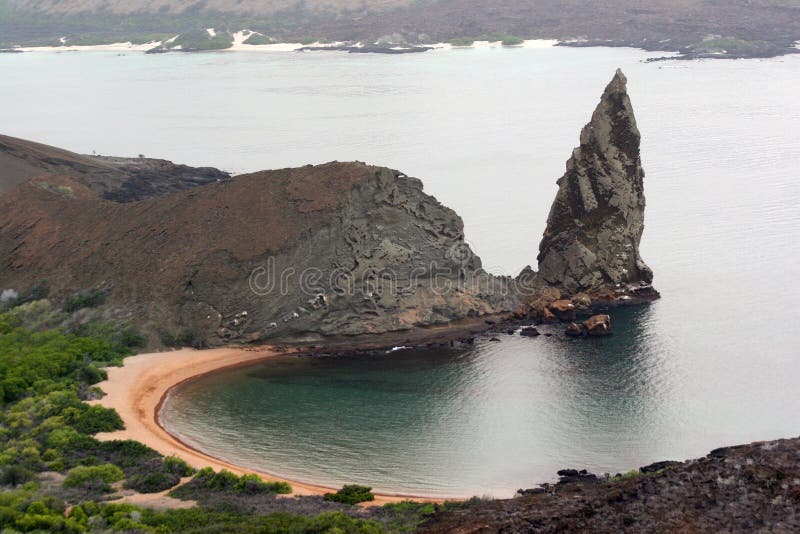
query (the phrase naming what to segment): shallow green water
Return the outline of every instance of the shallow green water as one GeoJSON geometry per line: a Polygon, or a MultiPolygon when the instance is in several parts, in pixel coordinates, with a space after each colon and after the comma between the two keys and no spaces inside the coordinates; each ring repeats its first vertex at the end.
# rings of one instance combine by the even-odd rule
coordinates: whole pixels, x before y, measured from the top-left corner
{"type": "Polygon", "coordinates": [[[537,247],[564,163],[616,66],[624,69],[643,139],[642,151],[648,204],[642,253],[664,298],[650,307],[614,312],[616,336],[601,340],[503,338],[501,343],[481,342],[468,352],[425,354],[398,352],[373,358],[292,359],[210,377],[181,389],[164,407],[167,426],[208,453],[290,477],[334,485],[359,481],[387,491],[458,496],[489,493],[500,496],[551,479],[562,466],[617,472],[658,460],[696,457],[722,445],[800,434],[800,355],[795,324],[800,292],[800,98],[800,56],[763,60],[642,63],[648,55],[631,49],[553,49],[470,50],[391,57],[336,54],[208,54],[204,55],[0,54],[0,122],[3,132],[87,152],[161,157],[243,171],[354,158],[393,167],[425,180],[427,190],[464,217],[467,238],[491,272],[513,274],[535,261],[537,247]]]}

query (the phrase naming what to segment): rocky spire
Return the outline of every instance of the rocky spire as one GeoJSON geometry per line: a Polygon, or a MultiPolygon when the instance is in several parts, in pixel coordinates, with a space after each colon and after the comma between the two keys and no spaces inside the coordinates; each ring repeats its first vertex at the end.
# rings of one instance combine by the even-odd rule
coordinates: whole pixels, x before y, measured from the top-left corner
{"type": "Polygon", "coordinates": [[[630,284],[651,284],[653,273],[639,256],[639,245],[643,230],[645,202],[643,187],[644,172],[640,160],[640,135],[626,87],[627,79],[618,69],[613,79],[606,89],[590,121],[581,131],[580,146],[574,149],[565,173],[558,181],[559,189],[551,209],[538,257],[540,277],[549,284],[571,293],[584,291],[593,292],[630,284]]]}

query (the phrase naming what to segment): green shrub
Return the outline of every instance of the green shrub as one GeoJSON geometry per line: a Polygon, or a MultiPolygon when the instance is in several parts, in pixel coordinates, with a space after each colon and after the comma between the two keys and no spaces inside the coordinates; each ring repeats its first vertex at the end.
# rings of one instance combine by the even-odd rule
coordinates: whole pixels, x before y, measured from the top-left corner
{"type": "Polygon", "coordinates": [[[112,464],[105,464],[97,466],[79,466],[72,469],[68,472],[63,484],[64,488],[81,488],[95,490],[109,490],[108,485],[123,479],[124,475],[123,471],[118,467],[112,464]]]}
{"type": "Polygon", "coordinates": [[[271,493],[282,494],[288,494],[292,493],[292,488],[287,482],[264,482],[258,475],[252,474],[248,474],[240,477],[238,481],[234,484],[233,489],[236,492],[252,495],[255,494],[271,493]]]}
{"type": "Polygon", "coordinates": [[[373,501],[375,497],[373,493],[371,493],[372,488],[359,485],[345,485],[337,493],[326,493],[323,498],[328,501],[337,502],[352,505],[354,505],[362,502],[373,501]]]}
{"type": "Polygon", "coordinates": [[[274,494],[288,494],[292,493],[291,485],[285,482],[265,482],[257,474],[247,474],[240,477],[229,471],[223,469],[219,473],[215,473],[212,468],[206,467],[197,472],[193,480],[175,491],[176,496],[183,498],[192,498],[197,490],[202,490],[218,492],[236,493],[250,495],[273,493],[274,494]]]}
{"type": "Polygon", "coordinates": [[[64,303],[62,305],[62,310],[67,313],[72,313],[84,308],[91,308],[99,306],[105,303],[106,297],[105,292],[95,289],[77,293],[65,299],[64,303]]]}
{"type": "Polygon", "coordinates": [[[475,40],[471,38],[461,37],[462,38],[457,38],[450,41],[450,44],[455,47],[469,47],[473,45],[475,40]]]}
{"type": "Polygon", "coordinates": [[[8,466],[4,466],[0,471],[0,485],[16,487],[34,479],[34,473],[30,470],[17,465],[10,465],[8,466]]]}
{"type": "Polygon", "coordinates": [[[122,420],[116,410],[97,405],[93,405],[80,414],[72,426],[81,433],[92,435],[101,432],[110,432],[118,430],[122,430],[125,428],[122,420]]]}
{"type": "Polygon", "coordinates": [[[179,35],[175,41],[165,46],[172,49],[180,46],[182,51],[196,51],[217,50],[230,48],[233,43],[233,37],[230,33],[220,32],[213,37],[204,29],[187,31],[179,35]]]}
{"type": "Polygon", "coordinates": [[[501,40],[502,46],[513,46],[520,45],[524,43],[523,39],[519,37],[511,35],[507,35],[501,40]]]}
{"type": "Polygon", "coordinates": [[[206,488],[218,491],[229,491],[233,490],[239,479],[239,477],[230,471],[224,469],[217,473],[216,473],[210,477],[205,477],[205,486],[206,488]]]}
{"type": "Polygon", "coordinates": [[[194,475],[196,470],[190,466],[183,460],[175,456],[168,456],[164,458],[163,464],[165,471],[183,477],[194,475]]]}
{"type": "Polygon", "coordinates": [[[243,41],[243,44],[252,45],[266,45],[273,44],[275,41],[270,38],[258,33],[252,33],[248,38],[243,41]]]}
{"type": "Polygon", "coordinates": [[[126,480],[125,487],[135,490],[141,493],[157,493],[171,488],[177,485],[180,481],[180,476],[166,471],[151,471],[153,472],[144,473],[131,476],[126,480]]]}

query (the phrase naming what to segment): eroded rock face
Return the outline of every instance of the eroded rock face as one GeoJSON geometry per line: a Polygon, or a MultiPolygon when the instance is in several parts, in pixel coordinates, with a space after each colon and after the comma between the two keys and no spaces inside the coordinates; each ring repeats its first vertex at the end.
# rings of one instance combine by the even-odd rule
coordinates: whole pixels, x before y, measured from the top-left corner
{"type": "Polygon", "coordinates": [[[626,78],[619,69],[605,91],[590,121],[581,131],[580,146],[574,149],[565,174],[558,180],[559,190],[552,206],[538,256],[540,277],[544,282],[570,294],[581,292],[595,292],[604,288],[652,282],[653,273],[639,256],[639,245],[644,226],[645,197],[643,190],[644,173],[640,160],[640,135],[626,87],[626,78]]]}

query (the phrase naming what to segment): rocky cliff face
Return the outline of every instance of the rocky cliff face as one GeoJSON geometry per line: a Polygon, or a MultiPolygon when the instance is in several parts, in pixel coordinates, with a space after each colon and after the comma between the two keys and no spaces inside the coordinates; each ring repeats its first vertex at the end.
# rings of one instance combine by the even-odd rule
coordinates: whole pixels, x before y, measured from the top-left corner
{"type": "Polygon", "coordinates": [[[640,135],[626,87],[626,78],[619,69],[607,87],[590,121],[581,132],[580,143],[567,163],[566,173],[558,181],[559,189],[550,213],[538,257],[540,278],[547,284],[570,294],[581,292],[595,293],[631,285],[650,285],[653,273],[639,256],[639,245],[644,226],[645,197],[643,187],[644,172],[640,160],[640,135]]]}

